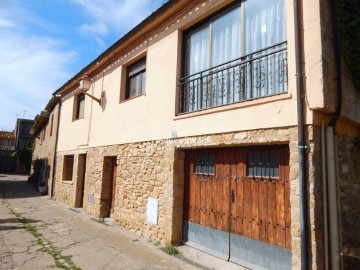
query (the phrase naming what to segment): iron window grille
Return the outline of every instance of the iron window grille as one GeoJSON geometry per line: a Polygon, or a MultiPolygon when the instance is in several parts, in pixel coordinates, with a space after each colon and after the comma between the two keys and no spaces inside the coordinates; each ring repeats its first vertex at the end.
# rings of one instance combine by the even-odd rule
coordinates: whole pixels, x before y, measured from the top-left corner
{"type": "Polygon", "coordinates": [[[287,59],[287,43],[284,42],[267,48],[212,68],[181,78],[179,86],[180,90],[180,114],[212,108],[234,103],[252,100],[284,93],[288,92],[287,85],[288,80],[287,59]]]}
{"type": "Polygon", "coordinates": [[[215,153],[207,151],[203,151],[205,152],[200,152],[196,154],[195,164],[194,169],[194,174],[203,175],[215,175],[215,153]]]}
{"type": "Polygon", "coordinates": [[[288,89],[287,51],[285,13],[285,0],[251,0],[238,3],[224,11],[213,16],[184,34],[184,49],[183,76],[179,82],[179,114],[187,113],[261,98],[286,93],[288,89]]]}
{"type": "Polygon", "coordinates": [[[253,177],[270,178],[275,178],[279,177],[279,170],[280,166],[279,153],[278,151],[268,151],[253,151],[247,153],[247,176],[253,177]]]}

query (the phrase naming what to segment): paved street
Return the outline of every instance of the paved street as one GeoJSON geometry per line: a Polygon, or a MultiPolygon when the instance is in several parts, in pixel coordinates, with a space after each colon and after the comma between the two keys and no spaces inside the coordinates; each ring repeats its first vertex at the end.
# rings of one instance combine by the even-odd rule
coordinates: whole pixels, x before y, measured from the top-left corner
{"type": "Polygon", "coordinates": [[[0,212],[0,269],[115,269],[198,269],[193,266],[173,256],[169,256],[154,245],[116,226],[108,226],[99,222],[94,218],[76,209],[72,209],[65,205],[51,200],[46,196],[40,197],[33,187],[26,182],[27,177],[19,176],[0,175],[0,191],[1,195],[0,212]]]}
{"type": "Polygon", "coordinates": [[[118,226],[113,226],[107,221],[103,223],[78,209],[74,209],[64,204],[52,200],[46,196],[39,196],[34,187],[28,184],[26,176],[8,175],[0,175],[0,269],[74,269],[90,270],[109,269],[113,270],[120,269],[180,269],[193,270],[198,269],[237,270],[246,269],[239,266],[216,258],[186,246],[179,247],[181,254],[176,256],[171,256],[161,251],[159,247],[136,235],[122,229],[118,226]]]}

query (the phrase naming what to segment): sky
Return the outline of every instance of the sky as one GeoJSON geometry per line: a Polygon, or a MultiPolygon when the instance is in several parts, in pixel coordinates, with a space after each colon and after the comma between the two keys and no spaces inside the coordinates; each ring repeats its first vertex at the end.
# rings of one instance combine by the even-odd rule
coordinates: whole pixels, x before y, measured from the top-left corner
{"type": "Polygon", "coordinates": [[[101,54],[115,42],[168,0],[0,0],[0,130],[10,131],[15,128],[16,118],[32,119],[44,109],[52,94],[55,91],[101,54]]]}

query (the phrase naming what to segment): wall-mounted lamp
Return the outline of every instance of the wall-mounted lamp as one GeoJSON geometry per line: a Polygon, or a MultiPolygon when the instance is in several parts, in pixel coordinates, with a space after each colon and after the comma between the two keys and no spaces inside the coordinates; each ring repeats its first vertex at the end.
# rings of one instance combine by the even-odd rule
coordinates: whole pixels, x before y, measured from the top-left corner
{"type": "Polygon", "coordinates": [[[95,97],[90,94],[87,93],[87,92],[90,88],[92,84],[92,83],[91,79],[85,76],[85,77],[82,78],[79,83],[80,87],[80,88],[84,94],[88,96],[92,99],[98,102],[99,105],[101,105],[103,95],[103,91],[100,99],[95,97]]]}

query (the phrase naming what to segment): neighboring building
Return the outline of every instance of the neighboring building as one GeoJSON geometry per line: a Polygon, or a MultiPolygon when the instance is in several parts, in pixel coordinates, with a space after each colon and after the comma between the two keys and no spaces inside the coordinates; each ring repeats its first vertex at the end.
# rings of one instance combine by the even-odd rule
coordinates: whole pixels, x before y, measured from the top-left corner
{"type": "Polygon", "coordinates": [[[0,131],[0,172],[12,173],[15,172],[16,160],[16,158],[10,156],[11,154],[15,149],[15,135],[14,131],[0,131]]]}
{"type": "Polygon", "coordinates": [[[360,244],[359,199],[359,159],[360,94],[344,74],[336,75],[330,7],[326,1],[303,0],[300,7],[302,16],[298,20],[293,7],[295,0],[249,0],[245,1],[215,0],[170,0],[112,46],[54,93],[62,96],[56,156],[55,199],[76,207],[83,207],[84,211],[96,216],[111,216],[114,222],[131,231],[163,244],[182,242],[220,257],[251,268],[299,269],[301,263],[311,269],[324,269],[330,262],[335,269],[342,262],[346,270],[359,264],[360,244]],[[338,97],[334,78],[342,79],[342,109],[339,116],[338,97]]]}
{"type": "Polygon", "coordinates": [[[52,196],[53,179],[55,162],[55,156],[57,137],[58,123],[58,119],[60,111],[60,98],[52,97],[49,101],[44,110],[35,120],[34,124],[31,129],[30,132],[34,139],[33,148],[33,164],[31,180],[33,182],[38,186],[39,191],[46,193],[52,196]]]}
{"type": "MultiPolygon", "coordinates": [[[[30,135],[30,130],[33,124],[34,124],[34,120],[28,119],[20,119],[18,118],[16,122],[15,129],[15,150],[17,151],[21,149],[24,149],[22,150],[20,151],[26,151],[25,149],[31,149],[33,144],[33,138],[31,134],[30,135]]],[[[30,168],[26,168],[29,166],[23,163],[28,161],[22,161],[20,157],[17,157],[16,168],[15,172],[21,174],[28,174],[30,168]]],[[[29,162],[31,157],[29,155],[29,162]]]]}
{"type": "Polygon", "coordinates": [[[15,149],[26,148],[32,148],[33,140],[33,138],[31,134],[30,135],[30,130],[33,124],[34,124],[34,120],[28,119],[17,119],[15,129],[15,137],[16,135],[15,142],[15,149]]]}
{"type": "Polygon", "coordinates": [[[15,135],[14,131],[0,131],[0,151],[14,151],[15,149],[15,135]]]}

